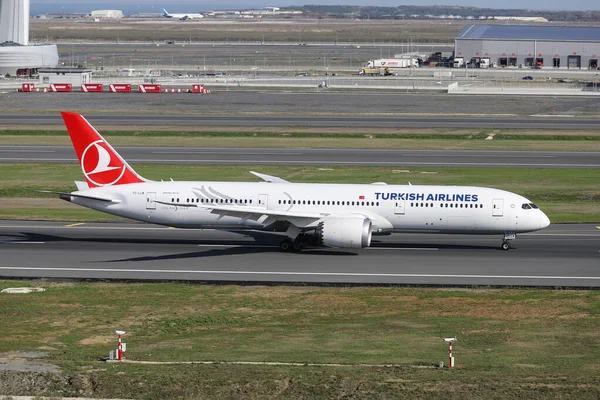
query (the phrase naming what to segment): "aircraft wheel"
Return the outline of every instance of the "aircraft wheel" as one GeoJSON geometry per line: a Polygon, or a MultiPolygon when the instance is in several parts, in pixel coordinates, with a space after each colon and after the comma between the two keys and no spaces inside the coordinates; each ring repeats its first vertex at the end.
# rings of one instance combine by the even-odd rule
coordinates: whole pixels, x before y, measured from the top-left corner
{"type": "Polygon", "coordinates": [[[293,246],[293,242],[289,239],[286,239],[281,242],[280,243],[280,250],[287,252],[291,250],[293,246]]]}
{"type": "Polygon", "coordinates": [[[304,244],[303,242],[299,240],[296,240],[293,242],[292,249],[295,252],[299,252],[304,249],[304,244]]]}
{"type": "Polygon", "coordinates": [[[509,250],[511,247],[509,243],[509,242],[504,241],[506,242],[503,242],[501,248],[504,250],[509,250]]]}

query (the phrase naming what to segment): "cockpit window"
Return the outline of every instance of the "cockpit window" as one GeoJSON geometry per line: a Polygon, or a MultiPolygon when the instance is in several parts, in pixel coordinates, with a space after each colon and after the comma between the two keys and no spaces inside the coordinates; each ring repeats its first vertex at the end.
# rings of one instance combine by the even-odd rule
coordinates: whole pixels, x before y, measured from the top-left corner
{"type": "Polygon", "coordinates": [[[530,205],[532,209],[538,209],[539,207],[533,203],[529,203],[529,205],[530,205]]]}
{"type": "Polygon", "coordinates": [[[530,204],[526,203],[525,202],[522,206],[522,209],[531,209],[531,208],[530,204]]]}

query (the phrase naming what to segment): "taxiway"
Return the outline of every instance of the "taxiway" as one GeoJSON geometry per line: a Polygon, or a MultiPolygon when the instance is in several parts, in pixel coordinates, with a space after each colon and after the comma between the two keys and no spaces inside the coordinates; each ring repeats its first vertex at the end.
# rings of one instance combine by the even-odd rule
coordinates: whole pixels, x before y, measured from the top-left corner
{"type": "MultiPolygon", "coordinates": [[[[508,167],[531,168],[600,168],[600,152],[522,151],[409,150],[397,149],[344,149],[276,148],[210,148],[188,147],[157,147],[138,146],[134,147],[116,147],[117,151],[131,164],[139,163],[186,164],[275,165],[368,166],[413,166],[464,167],[508,167]]],[[[2,145],[0,149],[0,162],[20,163],[25,162],[62,163],[76,163],[77,159],[71,146],[24,146],[2,145]]]]}
{"type": "Polygon", "coordinates": [[[544,231],[520,235],[510,251],[498,250],[502,238],[493,236],[434,235],[395,234],[391,236],[374,237],[372,248],[357,250],[346,250],[319,248],[309,249],[298,254],[280,252],[277,245],[280,236],[251,231],[237,232],[206,230],[181,230],[137,223],[99,224],[71,224],[48,222],[0,221],[0,276],[7,278],[17,277],[67,279],[174,280],[212,282],[363,284],[478,285],[506,286],[600,287],[600,227],[586,224],[553,225],[544,231]]]}

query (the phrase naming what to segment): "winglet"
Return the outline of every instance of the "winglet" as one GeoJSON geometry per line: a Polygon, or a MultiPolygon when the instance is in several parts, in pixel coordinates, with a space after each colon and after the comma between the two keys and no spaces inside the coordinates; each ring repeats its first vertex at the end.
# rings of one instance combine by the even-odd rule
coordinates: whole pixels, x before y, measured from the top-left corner
{"type": "Polygon", "coordinates": [[[132,169],[127,163],[93,127],[84,117],[79,114],[70,112],[61,112],[63,118],[89,188],[144,182],[145,180],[132,169]]]}

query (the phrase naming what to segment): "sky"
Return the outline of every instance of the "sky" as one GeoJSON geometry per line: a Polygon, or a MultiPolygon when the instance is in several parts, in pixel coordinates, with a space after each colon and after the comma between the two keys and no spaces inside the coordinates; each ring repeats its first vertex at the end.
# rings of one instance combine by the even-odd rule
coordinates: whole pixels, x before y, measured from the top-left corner
{"type": "Polygon", "coordinates": [[[164,6],[170,12],[194,12],[218,9],[229,9],[260,8],[270,6],[284,6],[309,4],[330,5],[362,5],[383,6],[414,5],[450,5],[471,6],[483,8],[510,8],[523,9],[525,4],[529,10],[571,10],[575,11],[590,10],[600,10],[600,0],[577,0],[569,3],[563,0],[529,0],[525,3],[521,0],[505,0],[501,1],[479,0],[414,0],[404,3],[399,3],[393,0],[307,0],[303,1],[295,0],[223,0],[219,2],[204,0],[93,0],[31,0],[31,14],[66,12],[77,12],[88,13],[92,10],[99,9],[117,9],[129,14],[144,12],[160,12],[164,6]]]}

